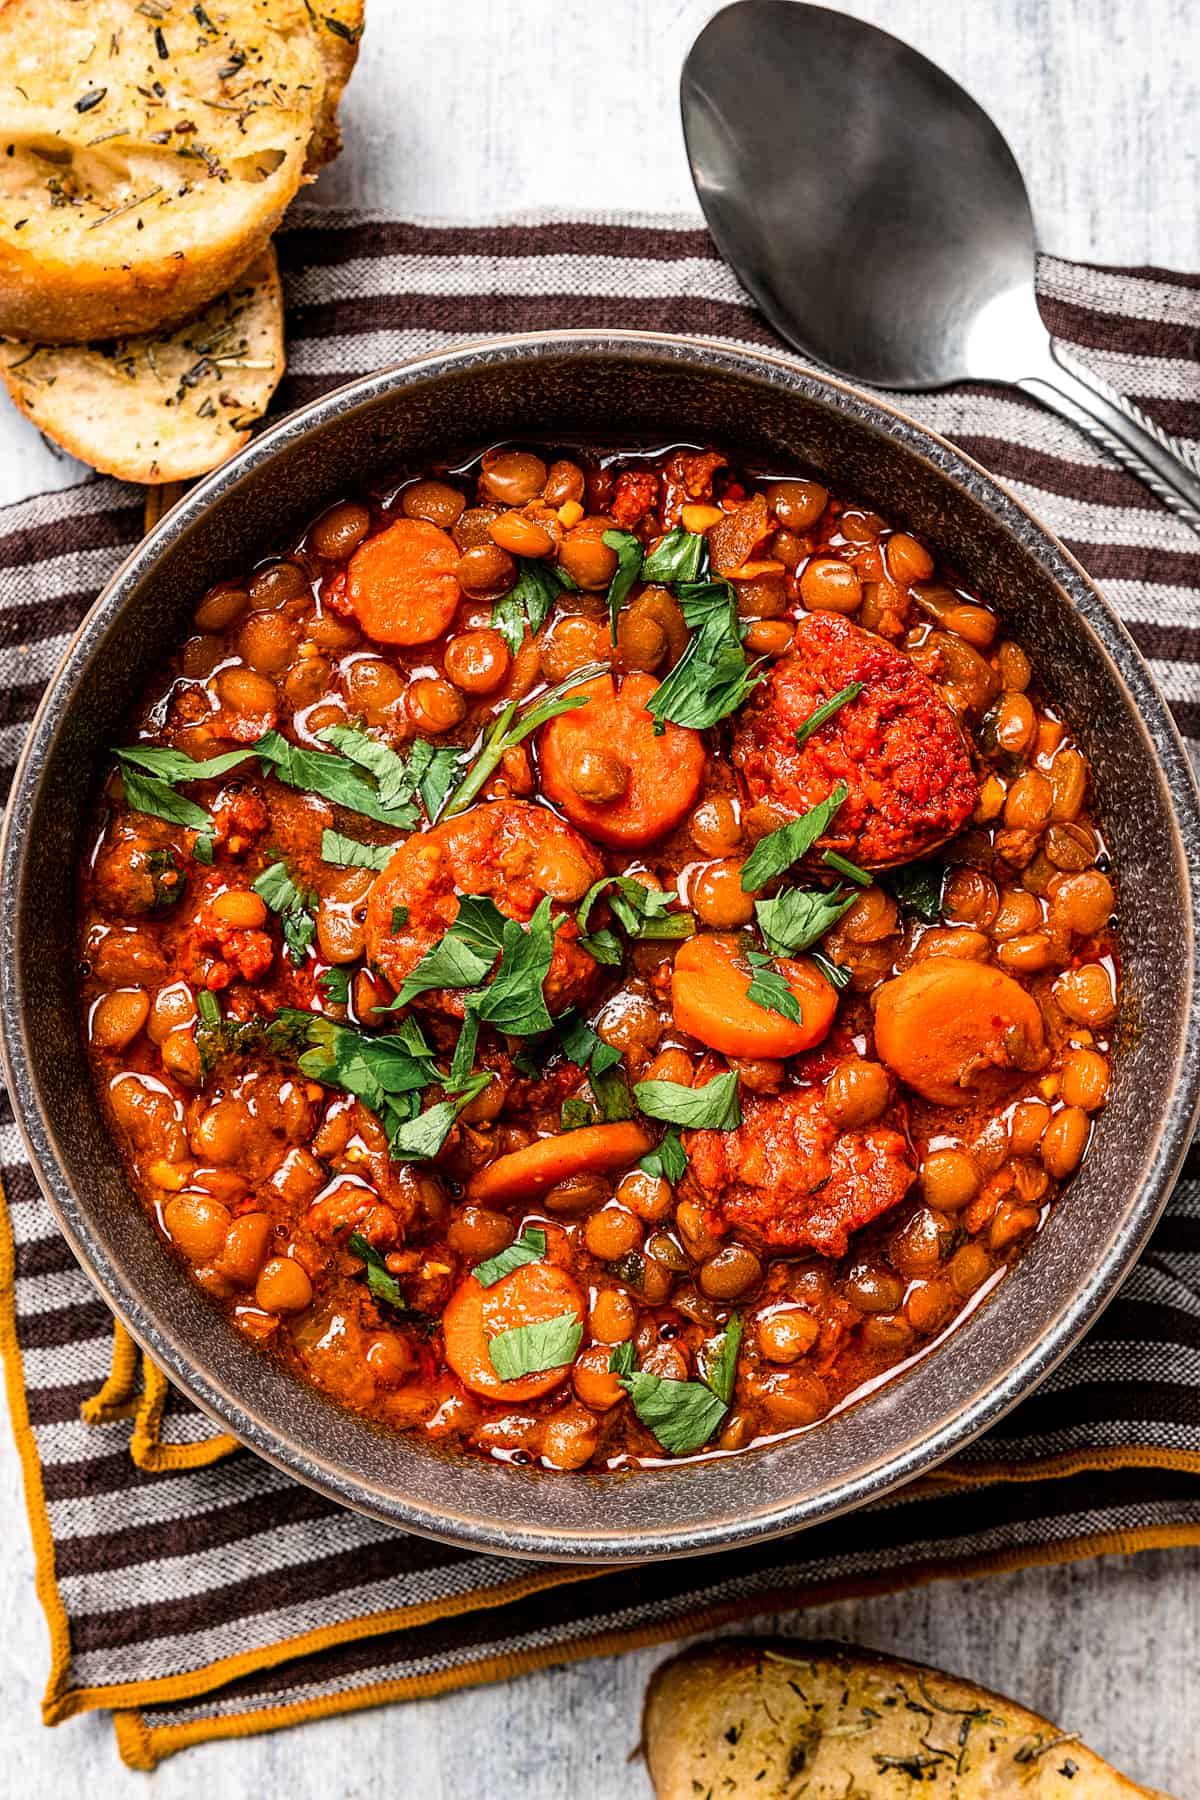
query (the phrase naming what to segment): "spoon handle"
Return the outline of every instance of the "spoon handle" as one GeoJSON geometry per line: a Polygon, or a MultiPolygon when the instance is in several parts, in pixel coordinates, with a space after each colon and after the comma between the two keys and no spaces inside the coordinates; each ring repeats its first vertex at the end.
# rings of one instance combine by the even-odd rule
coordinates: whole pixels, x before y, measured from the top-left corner
{"type": "Polygon", "coordinates": [[[1017,380],[1014,384],[1073,422],[1128,471],[1141,479],[1162,503],[1200,535],[1200,474],[1188,459],[1181,445],[1124,397],[1080,363],[1067,364],[1057,347],[1051,343],[1043,370],[1017,380]]]}

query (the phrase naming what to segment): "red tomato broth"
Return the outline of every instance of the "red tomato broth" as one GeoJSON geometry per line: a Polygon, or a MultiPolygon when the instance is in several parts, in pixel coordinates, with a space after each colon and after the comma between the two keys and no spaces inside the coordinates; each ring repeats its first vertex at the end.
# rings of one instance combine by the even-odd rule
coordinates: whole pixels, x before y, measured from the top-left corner
{"type": "Polygon", "coordinates": [[[477,749],[499,715],[599,660],[646,695],[674,669],[689,634],[669,584],[633,582],[611,640],[603,528],[635,531],[644,546],[711,512],[741,621],[772,646],[750,701],[673,752],[656,836],[653,734],[638,727],[639,787],[621,786],[621,734],[603,736],[575,805],[561,798],[588,740],[585,708],[507,750],[465,813],[402,831],[283,782],[256,763],[176,789],[213,814],[212,863],[195,859],[195,830],[131,809],[118,770],[106,778],[80,883],[81,989],[94,1076],[137,1196],[230,1322],[355,1411],[495,1459],[571,1469],[660,1462],[666,1453],[604,1361],[625,1343],[641,1372],[695,1384],[734,1313],[745,1327],[729,1403],[701,1453],[731,1453],[811,1425],[935,1344],[1024,1250],[1081,1156],[1107,1087],[1119,975],[1110,872],[1084,759],[995,614],[939,568],[927,580],[919,544],[813,484],[752,475],[708,450],[614,456],[501,448],[329,512],[281,557],[199,599],[196,632],[147,690],[126,737],[211,758],[274,729],[302,749],[331,751],[321,731],[346,724],[405,754],[420,740],[477,749]],[[306,1076],[262,1034],[279,1008],[300,1008],[373,1035],[414,1017],[444,1069],[461,1029],[463,992],[437,988],[390,1012],[400,982],[454,920],[462,893],[490,894],[501,915],[526,926],[547,895],[556,943],[546,997],[555,1015],[570,1000],[620,1058],[620,1075],[697,1087],[734,1068],[744,1121],[735,1131],[683,1131],[690,1167],[677,1182],[637,1173],[637,1148],[665,1127],[640,1116],[620,1159],[558,1154],[564,1102],[596,1106],[587,1076],[552,1038],[522,1068],[519,1041],[482,1026],[475,1065],[492,1073],[430,1161],[394,1160],[383,1123],[361,1100],[306,1076]],[[829,832],[764,892],[834,883],[821,852],[886,845],[873,864],[939,850],[947,868],[935,919],[902,909],[879,880],[867,885],[815,946],[849,975],[827,1034],[792,1056],[728,1057],[682,1031],[672,1013],[673,938],[626,941],[608,890],[595,899],[585,932],[574,916],[585,889],[606,874],[686,895],[700,933],[732,931],[761,954],[737,875],[754,845],[856,772],[862,778],[829,832]],[[909,1088],[875,1053],[872,995],[910,968],[944,955],[1005,973],[1040,1009],[1042,1045],[989,1047],[1004,1065],[947,1105],[909,1088]],[[544,1260],[582,1300],[575,1358],[492,1399],[464,1384],[445,1354],[441,1312],[462,1309],[472,1271],[531,1231],[545,1232],[544,1260]],[[901,711],[900,741],[928,743],[933,785],[898,807],[861,749],[881,711],[870,670],[883,670],[901,711]],[[492,612],[528,560],[572,570],[536,632],[500,648],[492,612]],[[276,861],[313,900],[315,931],[296,964],[285,954],[280,915],[236,899],[276,861]],[[836,640],[869,685],[795,752],[787,735],[840,683],[794,646],[836,640]],[[386,640],[365,635],[376,612],[347,582],[398,519],[429,524],[389,539],[386,640]],[[487,1171],[539,1143],[558,1182],[527,1193],[487,1171]],[[200,994],[245,1030],[236,1052],[201,1061],[200,994]],[[379,850],[380,870],[333,867],[321,854],[325,829],[379,850]],[[369,1245],[407,1311],[374,1294],[351,1234],[369,1245]],[[434,528],[455,543],[462,599],[439,637],[449,558],[434,528]],[[541,788],[541,744],[572,744],[555,769],[556,809],[541,788]],[[637,828],[587,827],[636,790],[637,828]],[[427,611],[415,643],[395,607],[414,584],[427,611]],[[612,931],[625,951],[621,967],[592,959],[585,940],[612,931]],[[425,561],[397,573],[390,547],[412,538],[425,561]],[[552,547],[540,560],[503,548],[541,541],[552,547]]]}

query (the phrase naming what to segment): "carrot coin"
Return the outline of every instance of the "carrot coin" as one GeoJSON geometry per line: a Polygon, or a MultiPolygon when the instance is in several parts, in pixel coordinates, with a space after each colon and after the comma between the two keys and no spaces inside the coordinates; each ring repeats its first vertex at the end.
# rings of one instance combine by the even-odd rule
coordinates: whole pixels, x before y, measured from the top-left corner
{"type": "Polygon", "coordinates": [[[1015,1073],[1039,1070],[1047,1060],[1041,1011],[1032,996],[1008,975],[989,966],[959,958],[939,957],[914,965],[877,990],[874,1026],[878,1056],[906,1083],[928,1099],[943,1105],[962,1104],[980,1091],[1005,1086],[1015,1073]]]}
{"type": "Polygon", "coordinates": [[[650,674],[629,674],[617,690],[611,677],[603,676],[577,690],[588,697],[587,705],[553,719],[541,732],[539,752],[543,791],[579,829],[598,842],[625,848],[641,848],[667,835],[681,822],[699,797],[707,755],[699,732],[670,723],[656,736],[654,716],[645,708],[659,684],[650,674]]]}
{"type": "Polygon", "coordinates": [[[476,1204],[491,1205],[540,1196],[570,1177],[587,1173],[612,1172],[628,1167],[649,1151],[655,1141],[649,1131],[632,1120],[584,1127],[542,1139],[500,1157],[477,1172],[468,1183],[468,1198],[476,1204]]]}
{"type": "Polygon", "coordinates": [[[546,1322],[571,1312],[582,1322],[585,1311],[584,1296],[574,1279],[558,1267],[542,1262],[527,1263],[485,1289],[472,1274],[458,1286],[444,1310],[443,1321],[445,1355],[450,1367],[468,1389],[486,1399],[519,1403],[541,1397],[566,1380],[571,1363],[503,1381],[493,1366],[489,1350],[490,1341],[508,1331],[546,1322]]]}
{"type": "Polygon", "coordinates": [[[789,1057],[816,1044],[827,1035],[836,1011],[837,994],[810,958],[779,958],[775,965],[800,1007],[799,1022],[764,1007],[748,996],[755,971],[743,957],[737,936],[727,934],[701,934],[682,943],[676,955],[671,985],[674,1020],[679,1029],[726,1056],[769,1059],[789,1057]]]}
{"type": "Polygon", "coordinates": [[[366,634],[377,642],[409,646],[435,641],[450,626],[462,595],[455,574],[460,554],[449,534],[425,520],[404,517],[367,540],[352,556],[348,568],[346,599],[366,634]]]}

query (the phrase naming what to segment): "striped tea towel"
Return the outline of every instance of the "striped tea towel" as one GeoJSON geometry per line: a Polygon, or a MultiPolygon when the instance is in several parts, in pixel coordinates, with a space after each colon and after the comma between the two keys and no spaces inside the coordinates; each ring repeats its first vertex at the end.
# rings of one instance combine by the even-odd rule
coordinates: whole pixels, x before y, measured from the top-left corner
{"type": "MultiPolygon", "coordinates": [[[[9,1219],[0,1211],[0,1336],[53,1649],[44,1717],[53,1724],[89,1707],[111,1709],[125,1760],[142,1768],[189,1744],[512,1674],[554,1660],[660,1639],[741,1615],[928,1579],[1145,1546],[1200,1542],[1200,1163],[1195,1154],[1147,1252],[1097,1327],[1031,1398],[950,1466],[860,1515],[755,1549],[617,1573],[524,1564],[443,1547],[344,1512],[237,1447],[141,1361],[60,1240],[6,1113],[0,1138],[9,1219]]],[[[287,289],[290,361],[283,408],[392,361],[486,334],[572,326],[656,328],[779,347],[692,221],[536,218],[471,228],[406,223],[296,209],[278,241],[287,289]]],[[[1071,427],[1020,395],[977,386],[900,402],[996,472],[1063,537],[1118,607],[1191,739],[1200,739],[1200,541],[1071,427]]],[[[142,494],[104,479],[0,510],[0,762],[6,787],[27,723],[67,638],[142,528],[142,494]]],[[[1086,267],[1043,257],[1038,278],[1050,328],[1195,452],[1200,441],[1200,276],[1086,267]]]]}

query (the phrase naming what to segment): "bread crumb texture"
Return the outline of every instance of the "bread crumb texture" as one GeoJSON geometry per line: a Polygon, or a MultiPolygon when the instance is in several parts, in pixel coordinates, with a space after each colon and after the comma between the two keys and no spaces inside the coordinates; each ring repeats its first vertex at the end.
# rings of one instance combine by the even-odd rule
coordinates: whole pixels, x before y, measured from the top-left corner
{"type": "Polygon", "coordinates": [[[1014,1702],[932,1669],[837,1645],[732,1640],[687,1651],[657,1669],[647,1689],[642,1742],[658,1800],[892,1800],[1103,1800],[1170,1799],[1125,1779],[1077,1739],[1014,1702]]]}
{"type": "Polygon", "coordinates": [[[148,0],[0,0],[0,332],[40,343],[87,342],[156,330],[193,315],[233,284],[264,247],[307,170],[337,151],[336,104],[353,63],[363,19],[360,0],[148,0]]]}
{"type": "Polygon", "coordinates": [[[193,477],[215,467],[247,440],[252,424],[263,414],[284,370],[283,308],[276,256],[270,244],[237,282],[194,320],[171,331],[88,345],[42,345],[11,339],[0,344],[0,372],[12,398],[31,421],[72,454],[106,474],[149,485],[193,477]]]}

